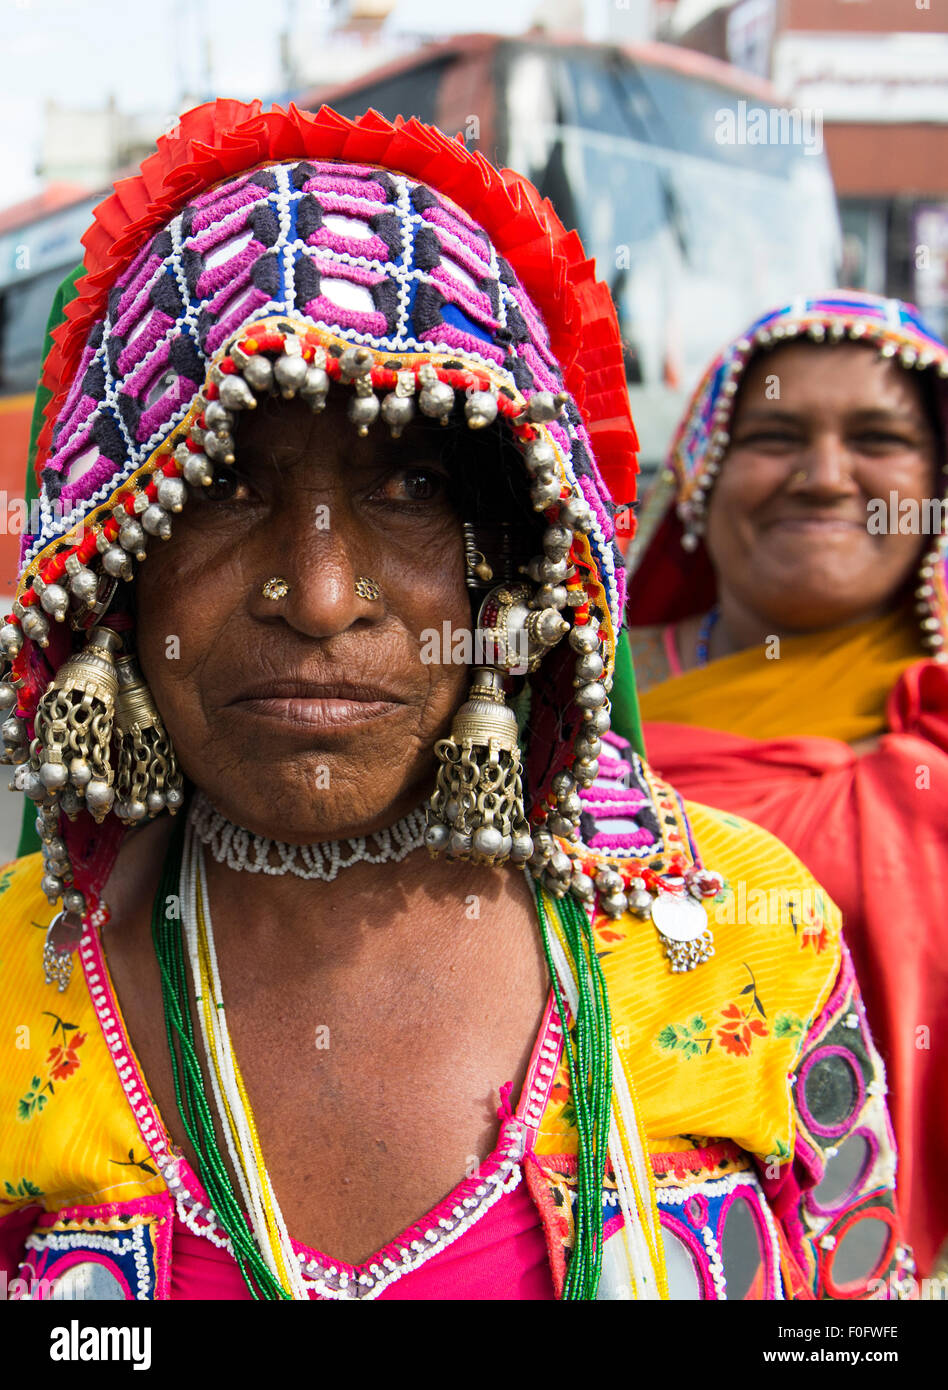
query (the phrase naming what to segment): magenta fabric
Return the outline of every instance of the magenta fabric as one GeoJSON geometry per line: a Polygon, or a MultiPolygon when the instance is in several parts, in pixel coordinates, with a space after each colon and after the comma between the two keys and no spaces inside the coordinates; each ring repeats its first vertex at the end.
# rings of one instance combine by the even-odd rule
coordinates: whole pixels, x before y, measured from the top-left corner
{"type": "Polygon", "coordinates": [[[777,835],[801,860],[839,906],[873,1035],[886,1066],[890,1111],[899,1153],[897,1194],[902,1222],[922,1276],[929,1275],[948,1236],[948,1188],[944,1176],[948,1137],[948,927],[943,888],[948,851],[948,667],[921,660],[906,669],[888,697],[886,717],[888,728],[876,747],[859,754],[840,740],[816,737],[758,740],[695,726],[647,722],[643,729],[651,763],[686,798],[743,816],[777,835]]]}
{"type": "MultiPolygon", "coordinates": [[[[554,1290],[541,1219],[523,1180],[512,1192],[506,1193],[462,1237],[415,1270],[403,1275],[379,1295],[380,1300],[554,1300],[554,1290]]],[[[205,1237],[194,1234],[176,1215],[172,1237],[170,1298],[187,1300],[252,1299],[234,1258],[205,1237]]],[[[341,1261],[332,1261],[355,1277],[359,1271],[341,1261]]],[[[294,1242],[304,1254],[324,1255],[294,1242]]]]}

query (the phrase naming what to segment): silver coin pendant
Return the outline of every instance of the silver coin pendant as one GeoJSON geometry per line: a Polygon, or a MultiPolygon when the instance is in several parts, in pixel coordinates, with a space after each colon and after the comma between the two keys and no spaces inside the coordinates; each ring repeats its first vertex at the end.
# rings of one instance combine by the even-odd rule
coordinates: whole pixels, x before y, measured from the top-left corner
{"type": "Polygon", "coordinates": [[[690,895],[682,895],[660,892],[653,901],[651,915],[654,924],[662,936],[677,942],[689,942],[695,940],[708,930],[708,917],[704,906],[690,895]]]}

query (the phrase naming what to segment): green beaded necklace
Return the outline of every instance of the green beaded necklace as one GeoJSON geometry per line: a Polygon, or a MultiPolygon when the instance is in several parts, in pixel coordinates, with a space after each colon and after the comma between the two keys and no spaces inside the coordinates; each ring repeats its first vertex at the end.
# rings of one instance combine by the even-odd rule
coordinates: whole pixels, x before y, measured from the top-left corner
{"type": "MultiPolygon", "coordinates": [[[[553,901],[578,985],[578,1005],[572,1029],[566,1027],[567,1013],[551,951],[550,930],[541,888],[535,884],[536,903],[546,957],[562,1025],[578,1134],[577,1198],[574,1219],[575,1236],[562,1295],[564,1300],[596,1299],[602,1268],[602,1191],[610,1124],[612,1079],[610,1011],[606,986],[587,914],[571,896],[553,901]]],[[[238,1265],[254,1299],[276,1300],[290,1297],[267,1265],[242,1212],[218,1144],[205,1078],[197,1052],[189,1005],[185,954],[181,917],[168,911],[169,902],[178,901],[186,815],[177,819],[168,847],[152,914],[152,937],[161,974],[162,998],[177,1104],[182,1123],[197,1157],[199,1174],[220,1224],[229,1236],[238,1265]]]]}
{"type": "Polygon", "coordinates": [[[198,1160],[199,1175],[217,1217],[229,1237],[238,1266],[254,1298],[268,1300],[286,1299],[290,1297],[267,1265],[243,1215],[218,1145],[205,1080],[196,1050],[188,997],[186,962],[180,917],[168,915],[168,900],[178,901],[185,822],[184,814],[178,818],[167,849],[160,883],[153,905],[152,936],[161,975],[163,1005],[178,1111],[198,1160]]]}
{"type": "Polygon", "coordinates": [[[584,909],[569,895],[553,900],[578,986],[578,1004],[572,1029],[567,1028],[567,1015],[551,951],[550,934],[541,888],[535,883],[534,888],[544,947],[562,1025],[578,1134],[577,1198],[574,1216],[574,1240],[562,1296],[564,1300],[595,1300],[602,1269],[602,1193],[611,1117],[612,1070],[610,1009],[606,984],[593,939],[590,921],[584,909]]]}

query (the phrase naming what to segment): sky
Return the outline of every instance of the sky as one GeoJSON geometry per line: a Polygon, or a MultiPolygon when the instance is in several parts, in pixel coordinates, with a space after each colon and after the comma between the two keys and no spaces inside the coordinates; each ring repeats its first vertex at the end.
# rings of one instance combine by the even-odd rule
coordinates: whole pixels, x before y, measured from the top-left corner
{"type": "MultiPolygon", "coordinates": [[[[120,110],[166,112],[171,125],[183,91],[205,95],[202,79],[202,36],[210,37],[212,94],[246,98],[270,96],[280,91],[279,34],[288,22],[317,33],[329,20],[324,0],[138,0],[0,0],[0,208],[38,192],[35,168],[46,99],[79,108],[102,108],[112,93],[120,110]]],[[[457,30],[459,11],[436,0],[399,0],[395,27],[444,35],[457,30]]],[[[538,0],[479,0],[473,28],[513,33],[527,27],[538,0]]]]}

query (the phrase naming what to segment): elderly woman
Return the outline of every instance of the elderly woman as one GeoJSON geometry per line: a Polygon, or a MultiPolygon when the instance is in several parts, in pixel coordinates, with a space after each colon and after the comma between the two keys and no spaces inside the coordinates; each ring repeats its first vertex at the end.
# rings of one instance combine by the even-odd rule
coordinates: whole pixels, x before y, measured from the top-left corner
{"type": "Polygon", "coordinates": [[[423,125],[217,104],[195,110],[98,212],[81,281],[43,375],[52,398],[37,463],[43,480],[43,530],[25,543],[15,613],[0,637],[10,658],[7,743],[44,846],[6,869],[0,906],[0,1167],[4,1264],[31,1296],[155,1298],[765,1298],[893,1295],[912,1266],[893,1215],[894,1157],[879,1068],[833,906],[795,859],[770,835],[682,801],[609,728],[609,700],[624,592],[609,495],[630,496],[635,447],[614,310],[578,244],[527,182],[423,125]],[[714,922],[741,882],[775,895],[789,909],[780,932],[714,922]],[[872,1134],[873,1160],[841,1196],[833,1160],[843,1135],[872,1134]],[[798,934],[793,904],[808,893],[821,908],[815,930],[798,934]]]}
{"type": "MultiPolygon", "coordinates": [[[[630,584],[628,617],[649,756],[686,794],[749,817],[779,834],[840,904],[872,1028],[886,1064],[900,1159],[899,1200],[921,1270],[928,1273],[948,1232],[948,1200],[941,1174],[948,1140],[948,1043],[942,1021],[948,1012],[948,938],[940,891],[948,845],[948,621],[942,500],[945,490],[948,353],[904,303],[840,291],[825,299],[795,303],[765,316],[718,356],[694,395],[671,450],[668,474],[646,506],[659,523],[630,584]]],[[[856,1172],[867,1150],[857,1139],[847,1159],[856,1172]]]]}

